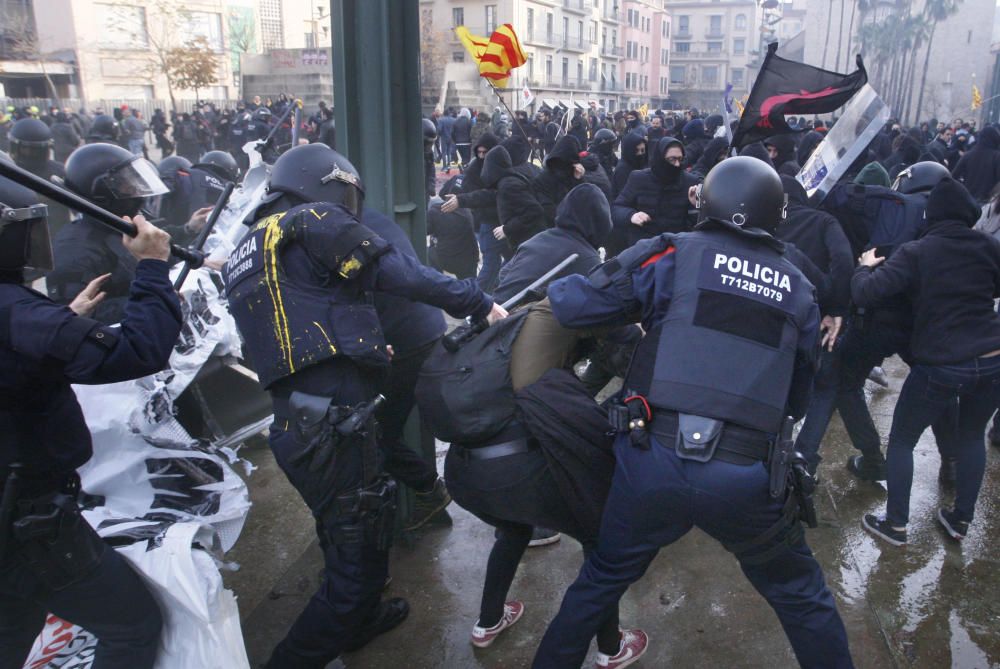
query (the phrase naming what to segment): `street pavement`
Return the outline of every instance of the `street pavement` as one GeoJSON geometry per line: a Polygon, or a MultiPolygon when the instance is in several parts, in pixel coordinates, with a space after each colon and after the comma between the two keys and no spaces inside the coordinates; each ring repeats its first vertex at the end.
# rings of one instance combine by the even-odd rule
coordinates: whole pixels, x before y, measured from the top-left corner
{"type": "MultiPolygon", "coordinates": [[[[845,458],[854,452],[837,416],[825,439],[817,500],[821,527],[807,532],[808,540],[824,569],[847,628],[856,666],[868,668],[892,667],[982,669],[1000,667],[1000,576],[995,540],[1000,528],[1000,450],[988,445],[986,480],[970,535],[960,544],[949,539],[935,522],[936,509],[952,499],[937,483],[939,460],[930,430],[918,444],[908,547],[896,548],[875,540],[860,527],[862,514],[885,509],[885,487],[857,480],[844,469],[845,458]]],[[[504,669],[528,666],[542,634],[579,569],[582,557],[580,546],[566,536],[556,545],[528,550],[509,595],[526,603],[525,616],[488,649],[473,649],[468,638],[476,620],[485,564],[493,536],[490,528],[454,504],[449,509],[454,525],[432,528],[396,541],[387,596],[407,596],[412,609],[407,622],[344,659],[347,667],[392,668],[504,669]]],[[[796,662],[775,615],[742,575],[734,558],[697,529],[661,552],[645,576],[624,595],[621,610],[622,626],[643,628],[651,637],[649,652],[635,667],[793,667],[796,662]]],[[[261,666],[315,589],[322,564],[309,514],[277,469],[266,447],[259,443],[246,452],[259,468],[249,479],[253,507],[241,538],[229,557],[243,566],[225,579],[238,596],[251,666],[261,666]]],[[[888,434],[892,409],[908,368],[896,359],[887,364],[891,389],[875,391],[871,408],[884,440],[888,434]]],[[[585,666],[593,666],[594,648],[585,666]]]]}

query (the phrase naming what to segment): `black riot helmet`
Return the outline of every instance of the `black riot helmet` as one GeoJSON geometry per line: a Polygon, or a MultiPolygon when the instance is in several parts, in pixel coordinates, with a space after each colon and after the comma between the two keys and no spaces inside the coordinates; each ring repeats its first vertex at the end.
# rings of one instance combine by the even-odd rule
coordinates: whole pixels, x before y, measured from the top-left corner
{"type": "Polygon", "coordinates": [[[713,167],[698,190],[699,221],[710,219],[734,224],[741,228],[758,228],[772,234],[785,216],[786,199],[780,178],[774,169],[760,160],[747,156],[740,156],[725,160],[713,167]]]}
{"type": "Polygon", "coordinates": [[[438,136],[437,130],[434,122],[426,118],[422,118],[422,128],[423,138],[425,146],[433,143],[437,140],[438,136]]]}
{"type": "Polygon", "coordinates": [[[18,273],[25,268],[48,272],[53,268],[52,251],[47,222],[47,205],[41,204],[36,193],[4,177],[0,177],[0,273],[18,273]]]}
{"type": "Polygon", "coordinates": [[[941,181],[951,176],[948,169],[936,161],[924,161],[913,164],[899,173],[892,187],[896,191],[907,194],[929,191],[941,181]]]}
{"type": "Polygon", "coordinates": [[[360,215],[364,196],[364,190],[358,171],[342,154],[321,143],[295,146],[282,154],[273,165],[268,185],[268,194],[264,203],[274,201],[283,194],[292,196],[304,203],[313,202],[324,202],[344,205],[356,215],[360,215]]]}
{"type": "Polygon", "coordinates": [[[204,154],[194,166],[205,169],[219,177],[232,182],[236,182],[239,177],[239,168],[234,157],[230,153],[219,150],[213,150],[204,154]]]}
{"type": "Polygon", "coordinates": [[[189,170],[192,166],[192,162],[183,156],[175,155],[171,155],[161,161],[158,165],[158,171],[162,179],[173,174],[179,170],[189,170]]]}
{"type": "Polygon", "coordinates": [[[602,128],[595,133],[591,141],[590,148],[591,151],[613,150],[618,141],[618,136],[614,131],[608,128],[602,128]]]}
{"type": "Polygon", "coordinates": [[[272,116],[271,110],[266,107],[260,107],[254,111],[253,116],[254,120],[264,123],[270,123],[272,116]]]}
{"type": "Polygon", "coordinates": [[[86,137],[87,143],[93,143],[104,142],[113,143],[118,140],[119,132],[119,126],[113,117],[105,114],[100,114],[95,117],[86,137]]]}
{"type": "Polygon", "coordinates": [[[50,157],[50,151],[53,141],[51,130],[44,122],[34,118],[25,118],[15,122],[7,133],[10,144],[10,153],[16,164],[26,169],[35,169],[45,166],[50,157]]]}
{"type": "Polygon", "coordinates": [[[139,212],[145,198],[166,193],[170,191],[159,177],[156,169],[151,163],[119,146],[106,143],[96,143],[79,147],[68,157],[65,168],[66,185],[70,190],[119,216],[132,216],[139,212]]]}

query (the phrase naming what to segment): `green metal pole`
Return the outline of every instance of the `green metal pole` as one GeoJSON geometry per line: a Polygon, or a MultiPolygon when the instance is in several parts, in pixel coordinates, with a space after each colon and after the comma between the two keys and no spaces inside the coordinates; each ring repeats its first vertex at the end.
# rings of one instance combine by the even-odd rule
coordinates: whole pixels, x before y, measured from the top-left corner
{"type": "MultiPolygon", "coordinates": [[[[394,219],[407,234],[422,261],[426,261],[426,218],[420,86],[419,0],[331,0],[334,107],[338,148],[359,169],[365,188],[365,204],[394,219]]],[[[435,441],[422,433],[414,411],[407,425],[404,435],[405,443],[419,451],[428,462],[435,463],[435,441]]],[[[413,507],[413,492],[407,489],[400,499],[397,527],[401,527],[413,507]]]]}

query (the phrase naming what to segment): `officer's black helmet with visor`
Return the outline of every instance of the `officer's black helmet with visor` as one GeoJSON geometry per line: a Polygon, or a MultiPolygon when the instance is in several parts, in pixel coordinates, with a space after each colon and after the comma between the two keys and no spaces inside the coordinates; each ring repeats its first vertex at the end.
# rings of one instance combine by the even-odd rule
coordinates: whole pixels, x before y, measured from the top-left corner
{"type": "Polygon", "coordinates": [[[344,205],[356,216],[360,216],[364,198],[364,188],[357,169],[341,154],[322,143],[296,146],[282,154],[273,166],[268,185],[268,193],[262,205],[275,201],[282,195],[289,195],[304,203],[313,202],[324,202],[344,205]]]}
{"type": "Polygon", "coordinates": [[[731,224],[741,229],[756,228],[772,234],[786,215],[787,199],[779,176],[771,166],[756,158],[744,156],[724,160],[711,169],[704,182],[697,190],[697,207],[699,211],[699,223],[709,219],[731,224]]]}
{"type": "Polygon", "coordinates": [[[50,152],[53,142],[51,131],[45,123],[37,119],[31,118],[27,118],[16,121],[11,127],[8,134],[11,155],[18,165],[43,165],[49,160],[50,152]]]}
{"type": "Polygon", "coordinates": [[[0,177],[0,272],[18,272],[24,269],[31,269],[43,272],[53,270],[53,255],[47,220],[47,206],[40,203],[37,195],[32,191],[4,177],[0,177]]]}
{"type": "Polygon", "coordinates": [[[134,155],[120,146],[104,143],[96,143],[77,148],[66,161],[66,185],[74,192],[119,215],[135,215],[146,198],[164,194],[170,191],[161,179],[155,166],[140,156],[134,155]]]}
{"type": "Polygon", "coordinates": [[[947,168],[934,161],[923,161],[914,164],[900,172],[892,186],[892,190],[907,194],[922,192],[928,192],[941,181],[951,176],[947,168]]]}

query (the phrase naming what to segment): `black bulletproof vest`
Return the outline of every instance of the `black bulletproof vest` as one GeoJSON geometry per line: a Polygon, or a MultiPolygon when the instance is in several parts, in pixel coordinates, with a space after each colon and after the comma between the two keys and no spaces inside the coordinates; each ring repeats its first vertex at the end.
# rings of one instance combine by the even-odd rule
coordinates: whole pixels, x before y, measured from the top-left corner
{"type": "Polygon", "coordinates": [[[652,406],[718,419],[771,433],[778,432],[786,407],[801,331],[815,314],[814,287],[792,263],[771,247],[738,234],[714,230],[672,235],[676,265],[672,299],[665,320],[647,334],[636,352],[625,387],[647,397],[652,406]]]}

